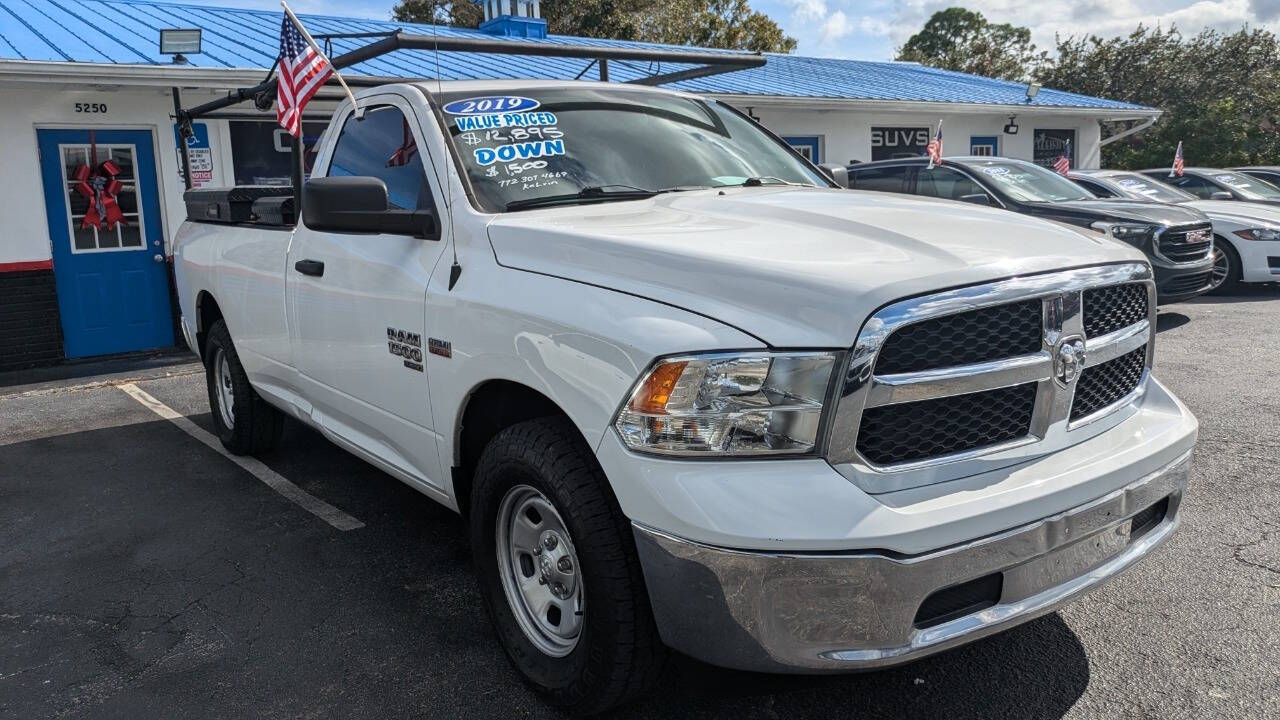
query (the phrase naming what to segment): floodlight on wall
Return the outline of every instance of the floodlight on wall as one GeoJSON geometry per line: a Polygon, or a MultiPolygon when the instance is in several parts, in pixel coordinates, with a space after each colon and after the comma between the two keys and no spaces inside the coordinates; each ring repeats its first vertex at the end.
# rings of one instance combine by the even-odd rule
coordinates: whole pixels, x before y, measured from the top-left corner
{"type": "Polygon", "coordinates": [[[1033,102],[1041,88],[1041,83],[1033,82],[1028,84],[1026,91],[1026,100],[1028,103],[1033,102]]]}
{"type": "Polygon", "coordinates": [[[160,54],[173,55],[172,62],[176,64],[184,64],[188,62],[184,54],[201,54],[202,30],[198,29],[160,29],[160,54]]]}
{"type": "Polygon", "coordinates": [[[1019,127],[1015,121],[1017,116],[1010,116],[1009,123],[1004,126],[1003,131],[1005,134],[1014,135],[1018,134],[1019,127]]]}

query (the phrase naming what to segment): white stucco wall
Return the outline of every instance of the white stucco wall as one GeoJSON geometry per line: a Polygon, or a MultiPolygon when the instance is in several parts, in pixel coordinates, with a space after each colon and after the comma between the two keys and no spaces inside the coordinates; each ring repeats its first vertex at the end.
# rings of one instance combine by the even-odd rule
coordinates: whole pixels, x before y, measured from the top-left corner
{"type": "MultiPolygon", "coordinates": [[[[0,195],[0,212],[6,220],[0,235],[0,263],[46,261],[52,258],[37,139],[37,129],[125,129],[150,131],[154,140],[160,191],[161,223],[167,244],[185,216],[176,146],[171,122],[172,100],[169,88],[78,88],[61,85],[41,86],[25,83],[0,86],[0,138],[6,163],[4,188],[0,195]],[[106,105],[106,113],[76,113],[75,103],[106,105]]],[[[213,148],[215,184],[230,176],[230,158],[226,148],[224,122],[210,120],[210,137],[213,148]]],[[[190,91],[184,96],[187,103],[207,101],[216,95],[208,91],[190,91]]]]}
{"type": "MultiPolygon", "coordinates": [[[[1100,161],[1100,127],[1095,119],[1077,116],[1018,113],[1016,122],[1020,128],[1016,135],[1005,135],[1002,130],[1009,119],[1008,113],[993,112],[980,114],[873,112],[844,109],[804,110],[787,107],[752,106],[752,110],[762,124],[781,136],[818,135],[824,138],[824,162],[847,163],[851,160],[871,161],[871,127],[935,127],[942,118],[944,133],[944,155],[968,155],[970,136],[998,136],[998,155],[1031,161],[1034,129],[1074,129],[1076,133],[1076,165],[1083,168],[1097,168],[1100,161]]],[[[733,103],[742,110],[752,103],[741,101],[733,103]]]]}

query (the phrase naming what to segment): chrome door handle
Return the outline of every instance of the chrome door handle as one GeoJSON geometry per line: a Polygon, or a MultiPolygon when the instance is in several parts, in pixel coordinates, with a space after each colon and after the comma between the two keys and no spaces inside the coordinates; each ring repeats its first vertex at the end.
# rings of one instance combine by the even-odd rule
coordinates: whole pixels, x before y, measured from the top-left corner
{"type": "Polygon", "coordinates": [[[153,261],[157,263],[164,263],[164,256],[158,253],[153,255],[153,261]]]}

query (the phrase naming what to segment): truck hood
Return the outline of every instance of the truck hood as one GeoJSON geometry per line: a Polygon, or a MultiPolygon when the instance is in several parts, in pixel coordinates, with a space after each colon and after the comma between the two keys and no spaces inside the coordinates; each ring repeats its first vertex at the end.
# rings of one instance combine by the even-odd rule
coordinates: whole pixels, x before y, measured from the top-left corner
{"type": "Polygon", "coordinates": [[[736,188],[660,195],[647,200],[552,208],[499,215],[488,225],[491,242],[500,265],[601,286],[684,308],[736,327],[775,347],[850,347],[867,315],[895,299],[1019,275],[1102,263],[1146,260],[1137,250],[1097,234],[1001,210],[960,203],[881,193],[809,188],[736,188]]]}

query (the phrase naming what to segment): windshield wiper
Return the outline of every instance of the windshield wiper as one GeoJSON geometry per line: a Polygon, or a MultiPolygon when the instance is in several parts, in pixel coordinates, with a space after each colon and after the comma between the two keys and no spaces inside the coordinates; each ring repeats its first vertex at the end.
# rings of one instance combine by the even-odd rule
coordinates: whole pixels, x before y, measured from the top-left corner
{"type": "Polygon", "coordinates": [[[659,194],[706,189],[706,186],[680,186],[655,190],[620,184],[586,187],[574,193],[552,195],[515,200],[507,203],[504,210],[509,211],[556,204],[571,204],[575,202],[640,199],[645,199],[659,194]]]}
{"type": "Polygon", "coordinates": [[[770,176],[749,177],[739,185],[745,187],[759,187],[765,185],[779,184],[791,186],[812,187],[818,187],[814,184],[789,181],[776,177],[770,176]]]}
{"type": "Polygon", "coordinates": [[[507,203],[505,207],[507,211],[564,203],[571,203],[583,201],[608,200],[642,199],[655,196],[662,191],[623,185],[611,185],[607,186],[592,186],[583,188],[579,191],[574,193],[551,195],[515,200],[507,203]]]}

